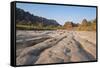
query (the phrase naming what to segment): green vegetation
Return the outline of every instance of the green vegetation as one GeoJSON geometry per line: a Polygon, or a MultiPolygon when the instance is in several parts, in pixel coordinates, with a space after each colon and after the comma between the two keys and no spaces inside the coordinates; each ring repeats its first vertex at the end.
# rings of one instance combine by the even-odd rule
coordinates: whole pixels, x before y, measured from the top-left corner
{"type": "Polygon", "coordinates": [[[62,27],[56,20],[52,19],[48,19],[43,17],[37,16],[33,15],[35,14],[30,14],[30,13],[23,10],[24,9],[16,8],[16,29],[23,30],[57,30],[58,29],[71,30],[86,31],[96,31],[96,19],[95,19],[92,21],[87,21],[86,19],[82,19],[84,20],[79,24],[74,23],[70,21],[65,22],[65,23],[62,27]]]}
{"type": "Polygon", "coordinates": [[[19,23],[16,24],[16,28],[22,30],[54,30],[61,29],[68,30],[72,30],[85,31],[96,31],[96,19],[92,20],[93,21],[88,21],[85,19],[83,19],[82,23],[78,24],[76,24],[72,22],[65,22],[65,24],[63,26],[59,25],[60,26],[50,25],[45,25],[41,23],[38,22],[38,24],[33,24],[28,22],[27,24],[25,23],[22,24],[21,22],[21,24],[19,23]]]}
{"type": "Polygon", "coordinates": [[[37,16],[33,14],[30,14],[30,13],[23,10],[24,9],[16,8],[16,28],[19,29],[23,30],[28,29],[28,30],[37,29],[56,29],[60,26],[61,26],[56,20],[44,18],[44,17],[37,16]]]}
{"type": "Polygon", "coordinates": [[[41,23],[37,25],[32,24],[30,25],[20,24],[16,24],[16,28],[22,30],[36,30],[34,29],[39,30],[52,30],[61,29],[63,27],[61,26],[55,26],[51,25],[47,26],[43,26],[41,23]]]}

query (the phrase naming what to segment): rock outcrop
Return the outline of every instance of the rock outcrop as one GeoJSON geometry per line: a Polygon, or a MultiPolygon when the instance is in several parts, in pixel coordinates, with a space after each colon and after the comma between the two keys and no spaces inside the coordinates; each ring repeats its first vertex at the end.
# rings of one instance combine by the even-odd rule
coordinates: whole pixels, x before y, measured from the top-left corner
{"type": "MultiPolygon", "coordinates": [[[[95,61],[96,59],[96,43],[92,41],[96,41],[96,37],[95,35],[97,34],[93,34],[96,32],[80,31],[81,32],[77,31],[73,31],[59,30],[61,31],[57,30],[59,31],[49,31],[43,32],[45,31],[41,31],[38,33],[37,31],[37,35],[36,35],[33,30],[33,33],[28,31],[20,33],[21,31],[16,32],[19,33],[16,35],[21,36],[19,35],[23,33],[25,34],[22,34],[26,36],[27,34],[24,33],[30,33],[29,34],[30,36],[34,38],[34,42],[35,40],[35,35],[38,39],[38,37],[46,38],[41,36],[49,36],[47,37],[50,37],[42,41],[37,42],[36,43],[32,45],[32,44],[27,46],[21,47],[21,44],[19,49],[18,47],[16,51],[17,53],[16,61],[17,65],[26,65],[43,64],[60,63],[72,62],[89,61],[95,61]],[[89,39],[87,35],[91,36],[91,39],[89,39]]],[[[20,42],[17,42],[17,46],[19,45],[18,43],[20,42]]],[[[26,40],[27,38],[27,37],[25,38],[26,40]]],[[[26,43],[28,42],[26,41],[25,41],[26,43]]],[[[23,38],[19,38],[22,39],[23,39],[23,38]]],[[[38,40],[36,39],[38,41],[39,39],[38,40]]]]}

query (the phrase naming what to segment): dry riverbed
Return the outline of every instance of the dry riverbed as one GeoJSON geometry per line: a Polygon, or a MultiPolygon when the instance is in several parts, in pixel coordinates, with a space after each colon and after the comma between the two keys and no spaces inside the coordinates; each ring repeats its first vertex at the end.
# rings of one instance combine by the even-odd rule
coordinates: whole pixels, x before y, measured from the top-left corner
{"type": "Polygon", "coordinates": [[[88,61],[92,61],[96,60],[96,32],[92,31],[70,31],[62,30],[46,31],[28,31],[22,30],[24,31],[18,30],[17,29],[16,40],[16,61],[17,65],[28,65],[41,64],[58,63],[73,62],[88,61]]]}

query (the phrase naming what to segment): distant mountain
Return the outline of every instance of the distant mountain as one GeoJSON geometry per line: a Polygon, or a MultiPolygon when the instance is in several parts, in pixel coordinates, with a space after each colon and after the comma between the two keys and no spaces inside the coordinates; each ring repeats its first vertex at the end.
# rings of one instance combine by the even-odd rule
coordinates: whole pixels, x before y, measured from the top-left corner
{"type": "Polygon", "coordinates": [[[23,10],[24,9],[16,8],[16,20],[17,24],[30,24],[37,25],[42,24],[44,26],[51,26],[49,25],[55,26],[59,26],[60,25],[56,20],[44,18],[45,17],[40,17],[33,14],[30,14],[30,13],[23,10]]]}

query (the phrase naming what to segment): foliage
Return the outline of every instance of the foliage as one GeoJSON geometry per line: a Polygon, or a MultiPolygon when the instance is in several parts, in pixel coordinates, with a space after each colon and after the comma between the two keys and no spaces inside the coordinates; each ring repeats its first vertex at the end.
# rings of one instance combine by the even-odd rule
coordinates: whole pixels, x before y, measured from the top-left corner
{"type": "Polygon", "coordinates": [[[71,30],[86,31],[96,31],[96,19],[92,20],[93,21],[88,21],[85,19],[84,18],[80,24],[76,24],[72,22],[68,22],[70,21],[65,22],[64,26],[63,24],[64,29],[71,30]]]}
{"type": "Polygon", "coordinates": [[[78,26],[77,30],[82,31],[96,31],[96,19],[92,21],[84,21],[86,22],[82,21],[82,23],[78,26]]]}
{"type": "Polygon", "coordinates": [[[88,21],[85,19],[84,18],[80,24],[78,24],[74,23],[70,21],[65,22],[65,23],[62,27],[56,20],[50,19],[49,19],[42,17],[36,16],[32,14],[30,14],[30,13],[23,10],[24,9],[16,8],[16,28],[22,30],[53,30],[62,29],[66,30],[64,29],[68,30],[72,30],[87,31],[96,31],[96,19],[92,20],[93,21],[88,21]]]}

